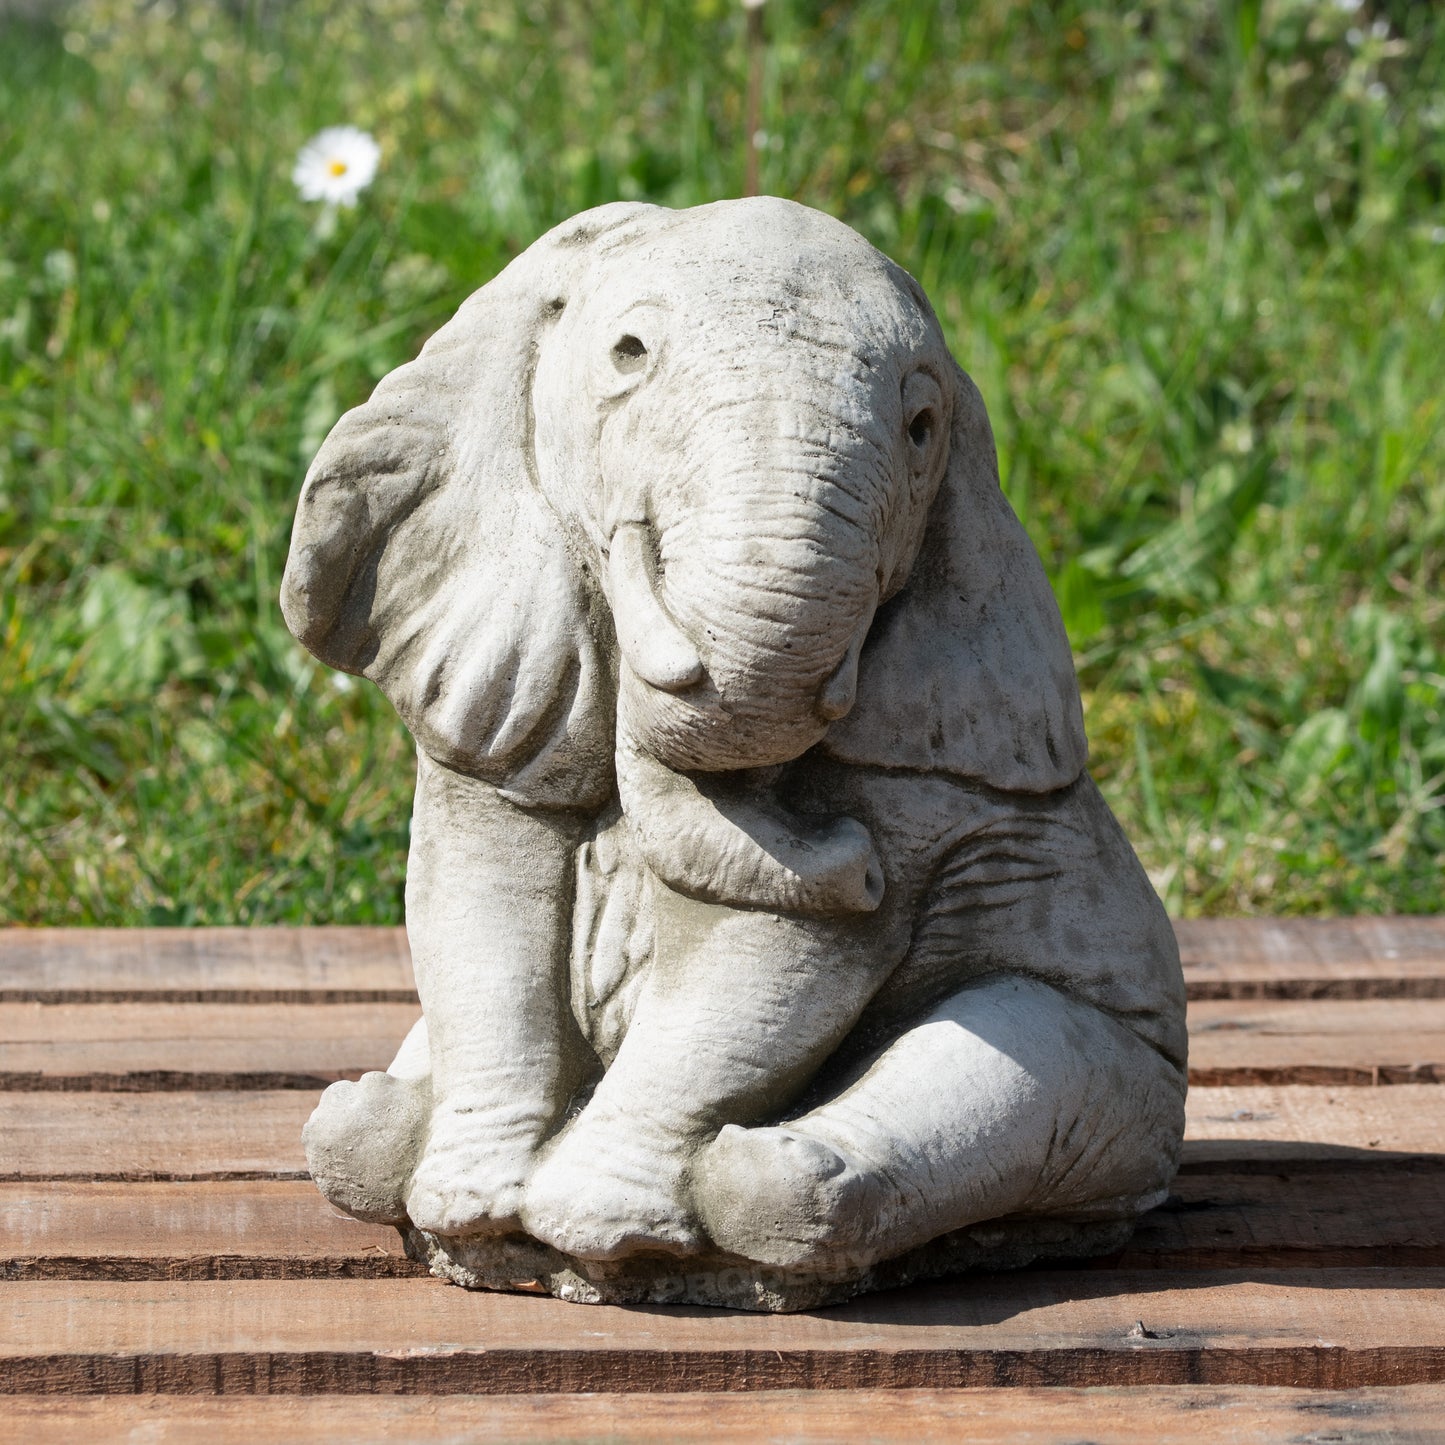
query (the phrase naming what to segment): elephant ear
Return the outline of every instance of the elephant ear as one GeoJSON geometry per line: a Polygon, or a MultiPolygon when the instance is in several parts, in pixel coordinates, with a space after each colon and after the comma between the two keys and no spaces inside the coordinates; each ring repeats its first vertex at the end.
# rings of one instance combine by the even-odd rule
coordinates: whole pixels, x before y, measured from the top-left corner
{"type": "Polygon", "coordinates": [[[853,710],[830,730],[822,748],[831,755],[853,763],[945,773],[1009,791],[1041,793],[1065,786],[1078,776],[1088,760],[1081,705],[1067,636],[1039,556],[1000,489],[994,443],[983,400],[969,378],[958,368],[948,464],[906,586],[879,611],[861,655],[857,699],[853,710]]]}
{"type": "Polygon", "coordinates": [[[413,361],[383,378],[368,401],[340,418],[308,471],[298,507],[280,601],[291,632],[324,663],[373,680],[387,695],[423,750],[443,765],[490,782],[522,806],[598,806],[611,791],[615,685],[595,631],[598,609],[570,537],[532,477],[531,381],[537,346],[599,238],[650,208],[618,204],[578,216],[545,236],[467,301],[413,361]]]}

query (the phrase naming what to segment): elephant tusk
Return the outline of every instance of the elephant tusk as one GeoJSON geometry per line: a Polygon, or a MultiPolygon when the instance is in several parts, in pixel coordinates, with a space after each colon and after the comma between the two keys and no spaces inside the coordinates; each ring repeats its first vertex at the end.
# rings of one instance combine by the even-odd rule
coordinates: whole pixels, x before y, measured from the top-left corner
{"type": "Polygon", "coordinates": [[[860,654],[872,623],[877,603],[869,610],[865,621],[855,634],[842,660],[821,689],[817,704],[820,715],[831,722],[841,718],[851,711],[856,699],[860,654]]]}
{"type": "Polygon", "coordinates": [[[843,717],[852,709],[856,697],[859,656],[861,637],[850,646],[843,659],[823,687],[819,695],[818,712],[831,722],[843,717]]]}
{"type": "Polygon", "coordinates": [[[700,682],[704,670],[696,648],[664,608],[655,591],[650,541],[645,527],[635,522],[619,525],[611,540],[608,570],[608,588],[618,643],[629,666],[642,681],[669,694],[682,691],[700,682]]]}

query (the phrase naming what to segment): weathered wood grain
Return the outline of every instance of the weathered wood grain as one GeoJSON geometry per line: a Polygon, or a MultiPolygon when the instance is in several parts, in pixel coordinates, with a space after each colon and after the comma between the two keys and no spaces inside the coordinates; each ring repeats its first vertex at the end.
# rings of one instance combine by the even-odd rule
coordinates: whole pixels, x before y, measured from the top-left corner
{"type": "Polygon", "coordinates": [[[149,1179],[304,1177],[306,1168],[299,1132],[315,1104],[315,1095],[299,1090],[242,1092],[82,1093],[19,1092],[0,1095],[0,1179],[51,1178],[149,1179]]]}
{"type": "Polygon", "coordinates": [[[1175,921],[1190,999],[1240,998],[1445,998],[1445,916],[1319,919],[1212,919],[1175,921]]]}
{"type": "Polygon", "coordinates": [[[1314,1168],[1333,1173],[1351,1167],[1372,1171],[1386,1167],[1445,1168],[1445,1091],[1435,1085],[1406,1084],[1387,1089],[1325,1089],[1307,1086],[1246,1086],[1190,1089],[1182,1170],[1186,1172],[1274,1172],[1283,1164],[1293,1171],[1314,1168]]]}
{"type": "MultiPolygon", "coordinates": [[[[406,1259],[394,1230],[360,1223],[332,1209],[309,1182],[271,1180],[123,1183],[44,1180],[0,1185],[0,1279],[176,1279],[389,1278],[426,1272],[406,1259]]],[[[1397,1172],[1384,1181],[1372,1174],[1183,1175],[1166,1205],[1146,1216],[1128,1247],[1117,1255],[1089,1263],[1092,1268],[1193,1270],[1230,1268],[1445,1267],[1445,1186],[1438,1171],[1397,1172]],[[1381,1208],[1382,1188],[1388,1190],[1389,1208],[1381,1208]]]]}
{"type": "MultiPolygon", "coordinates": [[[[122,929],[0,929],[0,1000],[67,1002],[124,1000],[270,1002],[413,1001],[414,985],[404,930],[397,928],[122,929]]],[[[1209,919],[1176,921],[1191,998],[1445,998],[1445,916],[1335,919],[1209,919]]]]}
{"type": "Polygon", "coordinates": [[[0,1435],[39,1441],[134,1434],[157,1440],[560,1438],[1115,1440],[1436,1440],[1445,1414],[1445,1088],[1445,989],[1445,918],[1323,921],[1211,921],[1178,925],[1191,995],[1191,1093],[1185,1163],[1169,1203],[1146,1218],[1125,1251],[1069,1270],[967,1278],[785,1319],[695,1311],[581,1309],[541,1298],[470,1295],[429,1280],[402,1255],[396,1235],[331,1211],[307,1180],[298,1132],[324,1082],[384,1066],[417,1013],[404,934],[388,929],[0,932],[0,1090],[0,1219],[0,1391],[13,1392],[0,1435]]]}
{"type": "Polygon", "coordinates": [[[1142,1218],[1131,1241],[1118,1255],[1092,1262],[1093,1267],[1134,1269],[1279,1268],[1445,1267],[1445,1180],[1438,1169],[1388,1171],[1231,1173],[1188,1172],[1177,1177],[1168,1202],[1142,1218]]]}
{"type": "Polygon", "coordinates": [[[705,1310],[580,1307],[546,1298],[467,1292],[430,1280],[9,1283],[0,1324],[0,1391],[12,1393],[470,1393],[837,1388],[1283,1383],[1307,1389],[1445,1382],[1445,1278],[1435,1271],[1199,1272],[1179,1287],[1164,1273],[1025,1272],[910,1288],[811,1315],[764,1316],[705,1310]]]}
{"type": "Polygon", "coordinates": [[[1359,1000],[1202,1001],[1189,1004],[1190,1082],[1197,1085],[1310,1084],[1339,1086],[1445,1082],[1445,999],[1363,999],[1359,1000]]]}
{"type": "MultiPolygon", "coordinates": [[[[299,1090],[133,1093],[16,1092],[0,1095],[0,1181],[45,1178],[113,1180],[299,1177],[306,1171],[299,1132],[315,1103],[315,1095],[299,1090]]],[[[1274,1171],[1286,1163],[1292,1170],[1396,1167],[1445,1168],[1445,1091],[1438,1086],[1408,1084],[1386,1089],[1324,1089],[1306,1086],[1249,1086],[1190,1090],[1184,1171],[1227,1172],[1274,1171]]]]}
{"type": "Polygon", "coordinates": [[[264,1004],[129,1003],[45,1004],[31,1002],[0,1004],[0,1089],[142,1090],[149,1089],[319,1089],[337,1078],[356,1078],[369,1069],[385,1069],[420,1012],[410,1003],[264,1004]]]}
{"type": "Polygon", "coordinates": [[[382,1278],[425,1274],[426,1270],[407,1260],[395,1229],[364,1224],[330,1207],[309,1180],[262,1180],[123,1183],[60,1181],[0,1184],[0,1279],[41,1278],[159,1279],[382,1278]]]}
{"type": "Polygon", "coordinates": [[[414,1002],[415,986],[404,929],[389,927],[248,928],[0,929],[0,1000],[11,1002],[225,1001],[230,1002],[414,1002]]]}
{"type": "Polygon", "coordinates": [[[1132,1445],[1271,1445],[1302,1441],[1346,1445],[1437,1445],[1445,1412],[1445,1386],[1425,1385],[1325,1392],[1275,1387],[1237,1388],[1187,1385],[1143,1388],[769,1391],[764,1393],[408,1396],[222,1397],[170,1396],[8,1398],[4,1412],[17,1436],[35,1445],[70,1445],[77,1440],[135,1439],[154,1445],[288,1445],[301,1438],[315,1445],[369,1445],[373,1442],[548,1441],[782,1441],[797,1445],[830,1445],[841,1440],[895,1442],[968,1440],[973,1445],[1132,1445]]]}
{"type": "MultiPolygon", "coordinates": [[[[408,1003],[278,1004],[230,1003],[29,1003],[0,1003],[0,1090],[319,1089],[332,1080],[386,1067],[419,1011],[408,1003]]],[[[1255,1001],[1225,1000],[1190,1004],[1191,1082],[1202,1085],[1276,1084],[1367,1085],[1445,1081],[1445,1000],[1327,1000],[1255,1001]]]]}

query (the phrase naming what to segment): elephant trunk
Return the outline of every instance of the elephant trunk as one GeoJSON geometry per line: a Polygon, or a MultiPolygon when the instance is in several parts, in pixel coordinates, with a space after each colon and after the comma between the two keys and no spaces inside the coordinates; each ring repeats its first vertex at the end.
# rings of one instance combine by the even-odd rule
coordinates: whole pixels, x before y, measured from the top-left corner
{"type": "Polygon", "coordinates": [[[619,729],[617,744],[617,785],[622,804],[649,867],[672,889],[705,901],[809,914],[871,913],[883,900],[883,869],[867,829],[855,819],[844,817],[815,822],[792,814],[771,800],[725,784],[704,789],[695,778],[667,767],[631,739],[625,726],[619,729]]]}
{"type": "Polygon", "coordinates": [[[709,672],[733,712],[757,711],[777,717],[789,709],[812,710],[822,687],[871,615],[878,596],[878,499],[856,484],[846,487],[822,458],[804,455],[783,461],[775,459],[749,484],[724,479],[716,484],[717,498],[660,536],[662,590],[668,610],[685,632],[699,639],[709,672]]]}
{"type": "Polygon", "coordinates": [[[810,405],[802,382],[769,391],[770,376],[742,375],[724,379],[696,424],[681,470],[653,483],[650,514],[666,520],[654,526],[623,520],[613,531],[606,575],[625,662],[616,757],[619,797],[652,870],[675,890],[702,900],[806,914],[860,914],[878,908],[885,883],[868,829],[853,819],[814,820],[798,817],[743,779],[745,772],[787,762],[811,748],[853,704],[859,657],[880,593],[880,542],[888,526],[888,458],[847,406],[847,389],[829,392],[836,405],[810,405]]]}
{"type": "MultiPolygon", "coordinates": [[[[623,656],[646,689],[631,689],[636,735],[662,762],[691,771],[730,771],[785,763],[808,749],[853,705],[859,654],[880,596],[880,537],[886,531],[887,490],[872,457],[849,458],[793,438],[732,460],[726,473],[704,468],[676,489],[696,495],[696,504],[658,507],[666,521],[654,528],[625,524],[613,533],[608,586],[623,656]]],[[[809,435],[825,431],[821,421],[808,428],[809,435]]]]}

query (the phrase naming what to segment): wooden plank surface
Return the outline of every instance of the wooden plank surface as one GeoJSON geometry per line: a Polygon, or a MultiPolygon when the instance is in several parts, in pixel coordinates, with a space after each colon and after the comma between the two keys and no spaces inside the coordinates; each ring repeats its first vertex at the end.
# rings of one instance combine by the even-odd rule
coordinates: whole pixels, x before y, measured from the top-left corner
{"type": "Polygon", "coordinates": [[[353,1393],[747,1389],[1279,1383],[1309,1389],[1445,1382],[1445,1278],[1439,1271],[1341,1270],[1194,1274],[1179,1288],[1164,1272],[1024,1272],[967,1279],[875,1295],[828,1311],[784,1317],[700,1309],[581,1307],[548,1298],[469,1292],[431,1280],[168,1282],[11,1282],[0,1322],[0,1390],[9,1393],[353,1393]]]}
{"type": "MultiPolygon", "coordinates": [[[[414,987],[404,929],[321,927],[309,928],[137,929],[0,929],[0,1001],[240,1001],[411,1001],[414,987]]],[[[1191,998],[1445,998],[1445,916],[1335,919],[1182,919],[1175,923],[1191,998]]]]}
{"type": "Polygon", "coordinates": [[[304,1177],[306,1166],[300,1138],[301,1127],[315,1105],[315,1096],[301,1090],[135,1093],[70,1093],[20,1092],[0,1095],[1,1179],[50,1178],[146,1179],[304,1177]]]}
{"type": "MultiPolygon", "coordinates": [[[[0,1095],[0,1130],[5,1131],[0,1180],[88,1178],[117,1179],[298,1176],[306,1170],[299,1132],[315,1103],[314,1094],[299,1090],[126,1093],[17,1092],[0,1095]]],[[[1247,1086],[1190,1090],[1184,1171],[1272,1169],[1286,1163],[1296,1167],[1445,1166],[1445,1092],[1432,1085],[1402,1085],[1387,1089],[1323,1089],[1305,1086],[1247,1086]]]]}
{"type": "Polygon", "coordinates": [[[1176,1270],[1259,1266],[1269,1268],[1445,1267],[1445,1177],[1438,1167],[1416,1171],[1402,1168],[1378,1171],[1234,1173],[1185,1172],[1177,1178],[1166,1203],[1142,1218],[1130,1243],[1116,1256],[1092,1262],[1091,1267],[1176,1270]]]}
{"type": "Polygon", "coordinates": [[[172,1003],[50,1004],[30,1003],[0,1004],[0,1089],[319,1089],[337,1078],[358,1078],[364,1071],[386,1068],[420,1011],[411,1003],[258,1004],[172,1003]]]}
{"type": "Polygon", "coordinates": [[[397,1231],[389,1227],[364,1224],[330,1207],[309,1180],[269,1180],[133,1183],[58,1181],[0,1184],[0,1279],[36,1278],[175,1279],[378,1277],[425,1275],[426,1271],[405,1258],[397,1231]]]}
{"type": "Polygon", "coordinates": [[[536,1297],[469,1294],[430,1280],[402,1255],[395,1232],[342,1217],[307,1182],[298,1133],[324,1082],[384,1066],[418,1013],[404,934],[396,929],[0,930],[0,1301],[0,1391],[18,1391],[0,1429],[24,1438],[272,1439],[617,1438],[1252,1440],[1442,1439],[1445,1397],[1445,918],[1207,921],[1177,924],[1191,999],[1191,1093],[1184,1165],[1172,1195],[1119,1254],[1062,1269],[947,1281],[804,1316],[771,1317],[698,1310],[586,1309],[536,1297]]]}
{"type": "Polygon", "coordinates": [[[301,1002],[414,1001],[415,987],[404,929],[390,927],[262,928],[0,929],[0,999],[10,1002],[156,1001],[301,1002]]]}
{"type": "Polygon", "coordinates": [[[172,1396],[8,1398],[4,1411],[16,1436],[34,1445],[70,1445],[77,1440],[142,1439],[150,1445],[287,1445],[303,1439],[316,1445],[370,1445],[374,1442],[547,1441],[786,1441],[793,1445],[827,1445],[845,1439],[893,1442],[968,1440],[973,1445],[1119,1445],[1312,1445],[1437,1445],[1445,1412],[1445,1386],[1427,1385],[1332,1391],[1187,1385],[1144,1388],[770,1391],[765,1393],[650,1393],[413,1396],[221,1397],[172,1396]]]}
{"type": "Polygon", "coordinates": [[[1191,999],[1238,998],[1445,998],[1445,916],[1318,919],[1211,919],[1177,920],[1175,925],[1191,999]]]}
{"type": "MultiPolygon", "coordinates": [[[[395,1230],[359,1222],[331,1208],[310,1182],[269,1180],[129,1183],[47,1180],[0,1185],[0,1279],[221,1279],[398,1277],[426,1272],[405,1258],[395,1230]]],[[[1128,1247],[1117,1255],[1090,1262],[1088,1268],[1193,1270],[1230,1268],[1445,1267],[1445,1182],[1438,1171],[1399,1171],[1388,1179],[1389,1209],[1381,1209],[1381,1179],[1367,1174],[1183,1175],[1166,1204],[1145,1217],[1128,1247]]]]}
{"type": "Polygon", "coordinates": [[[1224,1085],[1291,1083],[1343,1086],[1445,1082],[1445,999],[1368,999],[1332,1000],[1225,1000],[1192,1002],[1188,1009],[1191,1084],[1224,1085]]]}
{"type": "MultiPolygon", "coordinates": [[[[411,1003],[258,1004],[250,1003],[27,1003],[0,1003],[0,1089],[319,1089],[332,1080],[386,1067],[419,1013],[411,1003]]],[[[1190,1005],[1191,1083],[1212,1086],[1258,1083],[1302,1083],[1345,1086],[1445,1081],[1445,1000],[1383,1000],[1211,1001],[1190,1005]]]]}
{"type": "Polygon", "coordinates": [[[1190,1089],[1182,1171],[1271,1170],[1283,1163],[1297,1169],[1312,1166],[1337,1170],[1348,1165],[1372,1170],[1387,1165],[1440,1168],[1445,1165],[1445,1094],[1437,1085],[1403,1085],[1387,1089],[1324,1089],[1307,1086],[1240,1086],[1190,1089]]]}

